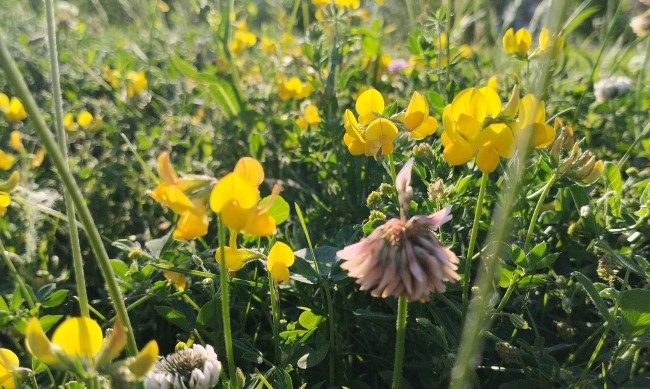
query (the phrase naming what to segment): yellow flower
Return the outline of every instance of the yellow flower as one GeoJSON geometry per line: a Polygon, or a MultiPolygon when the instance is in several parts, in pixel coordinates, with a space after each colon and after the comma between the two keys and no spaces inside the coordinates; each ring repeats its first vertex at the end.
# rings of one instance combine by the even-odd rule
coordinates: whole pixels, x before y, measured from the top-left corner
{"type": "Polygon", "coordinates": [[[346,132],[344,136],[343,140],[352,155],[357,155],[376,156],[380,149],[383,156],[392,153],[393,149],[392,142],[397,136],[398,130],[394,123],[382,116],[384,108],[384,100],[382,95],[375,89],[369,89],[362,93],[355,103],[355,107],[359,116],[358,122],[350,110],[346,110],[344,114],[344,127],[346,132]]]}
{"type": "Polygon", "coordinates": [[[312,4],[316,6],[323,6],[331,3],[331,0],[312,0],[312,4]]]}
{"type": "Polygon", "coordinates": [[[233,35],[233,39],[230,43],[230,51],[235,55],[239,55],[245,49],[254,46],[258,38],[248,30],[247,25],[245,21],[240,21],[242,22],[237,23],[236,28],[233,35]]]}
{"type": "Polygon", "coordinates": [[[258,187],[263,182],[264,176],[262,165],[252,157],[243,157],[237,163],[233,171],[225,176],[214,186],[210,195],[210,207],[214,212],[219,213],[225,225],[232,230],[255,236],[270,236],[274,234],[276,229],[275,220],[265,212],[279,193],[279,186],[273,186],[271,197],[264,205],[259,206],[260,197],[258,187]]]}
{"type": "Polygon", "coordinates": [[[24,149],[21,138],[21,133],[18,131],[12,131],[10,135],[10,140],[9,144],[11,148],[15,151],[20,151],[24,150],[24,149]]]}
{"type": "MultiPolygon", "coordinates": [[[[78,114],[77,119],[77,124],[84,129],[91,130],[95,131],[101,129],[102,123],[103,125],[103,120],[101,116],[97,115],[94,116],[87,111],[84,110],[78,114]]],[[[65,125],[65,116],[64,118],[64,127],[65,125]]]]}
{"type": "Polygon", "coordinates": [[[156,341],[151,340],[143,347],[132,362],[127,365],[129,369],[136,377],[141,378],[145,376],[154,366],[158,359],[159,355],[159,348],[156,341]]]}
{"type": "Polygon", "coordinates": [[[6,192],[0,191],[0,216],[4,216],[6,212],[7,207],[10,205],[11,201],[10,195],[6,192]]]}
{"type": "Polygon", "coordinates": [[[4,113],[6,119],[10,122],[17,122],[22,120],[26,118],[27,114],[25,110],[23,105],[19,99],[13,96],[9,101],[8,105],[4,113]]]}
{"type": "Polygon", "coordinates": [[[429,115],[429,107],[426,98],[418,92],[414,92],[409,104],[403,117],[401,120],[405,130],[410,133],[413,138],[417,140],[421,140],[427,136],[433,134],[436,130],[438,126],[437,120],[433,117],[429,115]]]}
{"type": "Polygon", "coordinates": [[[0,111],[5,113],[9,106],[9,97],[5,94],[0,92],[0,111]]]}
{"type": "Polygon", "coordinates": [[[500,157],[510,158],[514,152],[514,137],[509,127],[501,123],[491,122],[501,113],[501,102],[496,92],[491,87],[484,87],[479,89],[471,88],[466,89],[459,93],[443,111],[443,128],[442,143],[444,147],[443,157],[450,165],[457,165],[466,163],[475,156],[477,156],[476,163],[480,170],[487,173],[494,171],[498,164],[500,157]],[[490,123],[484,127],[485,122],[490,123]]]}
{"type": "Polygon", "coordinates": [[[5,389],[15,389],[15,382],[13,377],[13,373],[15,369],[19,366],[19,360],[16,354],[11,351],[10,349],[0,348],[0,388],[5,389]]]}
{"type": "Polygon", "coordinates": [[[493,75],[488,79],[487,86],[494,90],[496,92],[498,92],[498,80],[496,75],[493,75]]]}
{"type": "Polygon", "coordinates": [[[129,71],[126,76],[127,86],[127,96],[132,97],[137,94],[141,93],[147,88],[148,82],[143,71],[139,71],[137,72],[133,71],[129,71]]]}
{"type": "Polygon", "coordinates": [[[321,120],[318,109],[315,105],[311,104],[304,109],[304,114],[297,119],[296,122],[302,131],[306,131],[308,127],[315,128],[321,120]]]}
{"type": "Polygon", "coordinates": [[[78,125],[74,120],[74,115],[71,113],[66,113],[64,116],[64,129],[69,132],[77,130],[78,126],[78,125]]]}
{"type": "Polygon", "coordinates": [[[564,45],[564,41],[562,37],[556,35],[555,39],[551,40],[551,34],[547,28],[542,28],[539,35],[539,51],[543,54],[551,51],[553,57],[557,56],[561,51],[564,45]]]}
{"type": "Polygon", "coordinates": [[[31,163],[31,167],[33,168],[37,168],[41,166],[44,160],[45,154],[45,150],[42,148],[38,148],[35,152],[32,159],[31,163]]]}
{"type": "Polygon", "coordinates": [[[20,176],[18,171],[14,171],[6,181],[0,183],[0,216],[4,216],[6,212],[7,207],[11,204],[11,200],[10,196],[8,192],[13,191],[18,185],[20,181],[20,176]]]}
{"type": "Polygon", "coordinates": [[[11,155],[6,153],[2,150],[0,150],[0,169],[4,170],[8,170],[12,167],[15,160],[15,157],[11,155]]]}
{"type": "Polygon", "coordinates": [[[289,279],[289,272],[288,268],[294,263],[294,254],[290,247],[284,243],[280,242],[276,242],[272,247],[267,258],[267,268],[274,280],[279,283],[282,282],[286,283],[289,279]]]}
{"type": "Polygon", "coordinates": [[[47,338],[37,318],[33,317],[28,322],[26,333],[26,343],[27,349],[38,359],[45,364],[61,366],[65,363],[63,356],[67,355],[68,357],[84,359],[90,361],[99,351],[102,345],[103,339],[102,331],[97,322],[89,318],[81,317],[72,317],[67,319],[56,328],[51,341],[47,338]]]}
{"type": "Polygon", "coordinates": [[[101,72],[103,77],[105,81],[109,83],[113,89],[118,89],[120,86],[120,78],[121,76],[119,72],[110,68],[109,66],[105,65],[103,65],[101,72]]]}
{"type": "MultiPolygon", "coordinates": [[[[244,264],[248,261],[250,257],[249,252],[243,249],[237,249],[236,243],[224,247],[224,252],[226,260],[226,266],[228,270],[232,271],[236,271],[242,268],[244,264]]],[[[215,258],[219,264],[221,261],[221,247],[216,249],[215,258]]],[[[234,235],[236,241],[236,233],[232,233],[231,240],[234,235]]]]}
{"type": "Polygon", "coordinates": [[[262,35],[260,44],[262,52],[269,55],[273,55],[276,54],[277,48],[277,46],[275,42],[269,38],[265,36],[263,36],[262,35]]]}
{"type": "Polygon", "coordinates": [[[528,55],[528,50],[531,44],[532,39],[531,35],[529,31],[525,29],[519,29],[515,34],[512,28],[509,28],[506,32],[503,38],[503,44],[506,54],[511,55],[515,55],[522,59],[526,59],[528,55]]]}
{"type": "Polygon", "coordinates": [[[168,282],[174,286],[177,290],[181,291],[185,290],[187,283],[187,278],[181,273],[169,270],[163,270],[163,275],[168,282]]]}
{"type": "Polygon", "coordinates": [[[529,132],[530,132],[529,148],[541,148],[549,146],[554,141],[555,135],[555,130],[553,126],[545,124],[545,110],[544,103],[540,101],[534,96],[529,94],[523,97],[519,103],[518,116],[518,120],[512,126],[515,136],[520,137],[529,132]]]}
{"type": "Polygon", "coordinates": [[[180,240],[188,240],[203,236],[207,233],[209,221],[206,211],[206,202],[205,198],[199,197],[191,200],[186,194],[208,184],[207,180],[202,179],[182,178],[178,178],[170,162],[168,153],[164,152],[157,158],[157,169],[162,182],[153,190],[149,194],[152,198],[161,204],[169,207],[172,211],[180,216],[179,220],[173,234],[174,238],[180,240]]]}

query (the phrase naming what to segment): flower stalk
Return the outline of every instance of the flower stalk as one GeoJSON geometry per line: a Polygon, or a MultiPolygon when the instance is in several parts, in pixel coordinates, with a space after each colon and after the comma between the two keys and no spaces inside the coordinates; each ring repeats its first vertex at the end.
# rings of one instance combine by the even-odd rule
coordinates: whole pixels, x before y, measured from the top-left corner
{"type": "Polygon", "coordinates": [[[405,339],[405,334],[407,314],[408,300],[406,296],[400,296],[398,299],[398,307],[396,325],[396,341],[393,374],[392,389],[399,389],[401,386],[401,378],[403,366],[405,339]]]}
{"type": "Polygon", "coordinates": [[[234,358],[232,339],[232,335],[230,319],[229,286],[228,270],[226,266],[226,260],[225,245],[226,241],[225,232],[225,227],[220,216],[218,218],[218,238],[220,250],[220,280],[221,302],[224,338],[230,381],[230,387],[234,389],[239,388],[234,358]]]}
{"type": "Polygon", "coordinates": [[[544,203],[544,201],[550,190],[550,189],[557,179],[558,177],[557,173],[554,173],[547,182],[539,198],[533,213],[527,233],[524,245],[525,251],[531,247],[529,247],[539,214],[544,203]]]}
{"type": "Polygon", "coordinates": [[[30,292],[27,288],[21,276],[19,275],[8,254],[1,239],[0,240],[0,254],[11,276],[17,284],[23,297],[27,304],[30,310],[35,308],[35,304],[33,300],[30,292]]]}
{"type": "Polygon", "coordinates": [[[467,311],[469,300],[469,290],[471,275],[471,265],[475,248],[483,206],[484,198],[489,174],[484,172],[481,179],[479,192],[472,228],[469,245],[466,257],[464,272],[464,282],[462,298],[462,307],[463,319],[465,316],[467,311]]]}
{"type": "MultiPolygon", "coordinates": [[[[62,101],[56,37],[56,30],[53,6],[53,0],[46,0],[46,10],[48,45],[50,60],[50,68],[52,80],[52,94],[54,102],[54,111],[57,142],[62,155],[67,164],[67,140],[64,127],[62,101]]],[[[80,246],[78,229],[76,223],[76,213],[74,203],[68,191],[64,189],[64,197],[69,229],[70,243],[71,247],[75,280],[79,302],[81,316],[85,317],[89,317],[89,306],[84,275],[83,263],[80,246]]]]}
{"type": "Polygon", "coordinates": [[[53,136],[49,130],[29,89],[8,50],[3,39],[0,36],[0,66],[4,70],[7,81],[14,89],[16,94],[25,105],[25,109],[33,122],[35,130],[43,146],[52,160],[65,188],[72,198],[80,219],[87,232],[90,245],[97,260],[104,280],[107,286],[109,295],[118,317],[127,329],[127,349],[129,356],[137,355],[137,346],[123,296],[118,284],[105,247],[83,196],[53,136]]]}

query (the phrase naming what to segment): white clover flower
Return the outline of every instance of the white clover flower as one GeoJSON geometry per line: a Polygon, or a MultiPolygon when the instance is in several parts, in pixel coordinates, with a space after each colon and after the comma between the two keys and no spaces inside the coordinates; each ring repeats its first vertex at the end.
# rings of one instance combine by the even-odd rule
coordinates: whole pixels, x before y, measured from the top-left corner
{"type": "Polygon", "coordinates": [[[186,348],[169,355],[157,362],[153,370],[145,377],[144,384],[145,389],[208,389],[216,385],[218,382],[221,369],[221,364],[212,346],[208,345],[204,347],[195,343],[191,348],[186,348]]]}
{"type": "Polygon", "coordinates": [[[597,101],[604,102],[626,94],[630,91],[632,80],[624,76],[617,76],[603,79],[594,84],[594,93],[597,101]]]}

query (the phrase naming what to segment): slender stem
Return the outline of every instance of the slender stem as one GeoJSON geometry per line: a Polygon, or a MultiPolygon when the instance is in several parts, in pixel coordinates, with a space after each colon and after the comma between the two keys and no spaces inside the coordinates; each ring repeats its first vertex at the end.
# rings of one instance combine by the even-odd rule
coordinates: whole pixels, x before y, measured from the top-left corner
{"type": "MultiPolygon", "coordinates": [[[[446,53],[446,63],[447,65],[445,69],[445,90],[449,84],[450,74],[451,61],[450,54],[451,26],[452,4],[452,0],[447,0],[446,5],[446,10],[445,14],[446,18],[446,25],[445,32],[446,30],[447,41],[445,49],[446,53]]],[[[440,93],[445,96],[445,101],[447,101],[448,97],[446,93],[440,93]]]]}
{"type": "MultiPolygon", "coordinates": [[[[226,243],[225,230],[222,219],[218,216],[218,236],[220,255],[220,278],[221,300],[222,315],[225,346],[230,380],[230,388],[238,389],[238,383],[235,365],[232,340],[232,336],[230,319],[229,286],[228,270],[226,266],[225,243],[226,243]]],[[[235,231],[230,233],[236,235],[235,231]]],[[[231,247],[232,250],[237,247],[231,247]]]]}
{"type": "Polygon", "coordinates": [[[280,346],[279,341],[279,300],[278,291],[276,290],[276,286],[270,271],[267,272],[271,302],[272,320],[273,335],[275,350],[274,360],[274,364],[277,366],[280,360],[281,354],[280,346]]]}
{"type": "MultiPolygon", "coordinates": [[[[641,101],[641,93],[643,89],[642,85],[648,68],[648,64],[650,61],[650,39],[646,35],[645,40],[645,53],[642,67],[641,68],[638,73],[636,82],[635,103],[635,110],[637,114],[640,111],[641,101]]],[[[639,127],[636,125],[635,129],[639,127]]]]}
{"type": "Polygon", "coordinates": [[[127,329],[127,348],[129,356],[135,356],[138,352],[133,330],[124,301],[123,296],[118,284],[106,250],[102,242],[101,236],[95,224],[81,192],[68,166],[44,120],[34,99],[7,48],[0,34],[0,65],[4,70],[6,79],[13,88],[17,95],[22,101],[43,146],[51,158],[64,186],[72,198],[80,219],[86,230],[91,248],[96,258],[115,310],[120,320],[127,329]]]}
{"type": "Polygon", "coordinates": [[[552,186],[558,177],[557,173],[554,173],[547,182],[543,189],[533,213],[527,233],[524,245],[524,249],[527,250],[529,247],[539,214],[544,203],[545,199],[549,192],[552,186]]]}
{"type": "Polygon", "coordinates": [[[622,158],[621,159],[617,164],[617,168],[620,170],[622,166],[626,163],[629,158],[630,153],[631,153],[641,140],[645,138],[645,136],[650,130],[650,120],[643,129],[641,133],[637,136],[633,142],[626,151],[622,158]]]}
{"type": "Polygon", "coordinates": [[[30,292],[27,288],[22,277],[18,273],[10,258],[6,251],[3,243],[0,238],[0,254],[11,276],[17,284],[20,290],[22,295],[31,311],[31,309],[35,308],[35,304],[33,300],[30,292]]]}
{"type": "Polygon", "coordinates": [[[400,296],[398,299],[398,307],[396,323],[396,336],[395,355],[393,373],[392,389],[399,389],[401,386],[401,380],[403,364],[405,343],[405,333],[407,314],[408,301],[406,296],[400,296]]]}
{"type": "Polygon", "coordinates": [[[469,291],[471,276],[471,265],[479,228],[480,220],[482,214],[484,198],[486,190],[488,178],[488,173],[484,172],[482,175],[477,203],[475,209],[475,213],[472,228],[468,250],[466,256],[464,272],[464,281],[462,299],[462,305],[463,319],[465,316],[467,311],[469,300],[469,291]]]}
{"type": "Polygon", "coordinates": [[[334,314],[333,303],[329,282],[327,280],[323,283],[323,287],[325,291],[326,302],[328,311],[329,331],[329,356],[330,354],[329,363],[329,375],[330,385],[333,386],[335,378],[335,367],[336,357],[338,353],[335,336],[335,318],[334,314]]]}
{"type": "MultiPolygon", "coordinates": [[[[67,141],[64,126],[63,118],[62,97],[60,83],[60,76],[58,60],[55,24],[53,5],[53,0],[46,0],[47,29],[48,33],[48,44],[50,59],[50,67],[52,79],[52,95],[54,102],[54,110],[56,121],[56,135],[59,148],[64,159],[67,163],[67,141]]],[[[63,189],[69,228],[70,241],[77,292],[79,301],[80,313],[82,317],[89,317],[89,306],[85,281],[84,272],[79,239],[79,234],[76,223],[76,214],[73,200],[67,190],[63,189]]]]}

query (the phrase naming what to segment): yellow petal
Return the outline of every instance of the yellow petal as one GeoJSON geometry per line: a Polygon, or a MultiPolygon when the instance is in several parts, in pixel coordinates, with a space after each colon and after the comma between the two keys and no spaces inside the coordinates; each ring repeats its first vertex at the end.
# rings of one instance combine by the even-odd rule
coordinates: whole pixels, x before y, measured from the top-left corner
{"type": "Polygon", "coordinates": [[[314,105],[310,105],[305,108],[305,110],[304,115],[307,122],[308,123],[312,126],[314,126],[320,122],[321,120],[318,110],[318,108],[314,105]]]}
{"type": "Polygon", "coordinates": [[[99,367],[109,362],[117,357],[126,345],[127,341],[126,330],[119,320],[115,320],[112,331],[109,337],[104,341],[103,346],[95,361],[95,366],[99,367]]]}
{"type": "Polygon", "coordinates": [[[496,76],[494,75],[488,79],[487,86],[497,92],[498,92],[498,81],[496,76]]]}
{"type": "Polygon", "coordinates": [[[67,355],[91,359],[96,355],[102,346],[103,338],[102,330],[96,321],[86,317],[71,317],[57,327],[52,337],[52,343],[61,347],[67,355]]]}
{"type": "Polygon", "coordinates": [[[11,199],[9,194],[5,192],[0,192],[0,207],[5,208],[9,206],[11,202],[11,199]]]}
{"type": "MultiPolygon", "coordinates": [[[[248,257],[248,253],[244,250],[242,250],[235,248],[234,249],[228,246],[225,246],[224,249],[227,270],[234,271],[240,270],[246,261],[248,257]]],[[[218,264],[221,260],[221,249],[220,247],[216,249],[215,258],[218,264]]]]}
{"type": "Polygon", "coordinates": [[[474,156],[475,152],[475,148],[467,143],[458,142],[454,142],[444,147],[446,148],[443,151],[443,158],[451,165],[460,165],[466,163],[474,156]]]}
{"type": "Polygon", "coordinates": [[[167,281],[180,291],[185,290],[187,283],[187,278],[181,273],[169,270],[163,270],[163,275],[167,281]]]}
{"type": "Polygon", "coordinates": [[[232,201],[223,205],[221,210],[220,215],[223,222],[227,227],[233,230],[238,231],[244,229],[248,222],[248,220],[256,210],[255,208],[249,208],[245,209],[240,207],[236,202],[232,201]]]}
{"type": "Polygon", "coordinates": [[[26,118],[27,114],[20,100],[16,97],[12,97],[9,102],[9,105],[6,110],[5,115],[6,119],[10,122],[17,122],[22,120],[26,118]]]}
{"type": "Polygon", "coordinates": [[[402,123],[407,131],[413,131],[425,121],[428,116],[429,109],[427,100],[424,96],[417,92],[414,92],[406,111],[403,119],[402,123]]]}
{"type": "Polygon", "coordinates": [[[93,118],[92,114],[86,111],[83,111],[77,115],[77,124],[83,128],[87,128],[91,125],[93,118]]]}
{"type": "Polygon", "coordinates": [[[241,157],[237,163],[233,171],[236,175],[237,174],[248,181],[252,185],[257,187],[263,182],[264,178],[264,173],[263,168],[260,162],[253,158],[249,157],[241,157]]]}
{"type": "Polygon", "coordinates": [[[344,126],[346,133],[350,137],[356,140],[365,142],[360,132],[358,123],[354,115],[350,110],[346,109],[344,113],[344,126]]]}
{"type": "Polygon", "coordinates": [[[150,340],[141,350],[136,356],[133,362],[128,365],[129,370],[137,377],[144,377],[154,366],[158,359],[159,349],[156,340],[150,340]]]}
{"type": "Polygon", "coordinates": [[[282,282],[284,283],[288,282],[289,278],[289,272],[288,268],[285,264],[280,262],[276,262],[269,270],[273,279],[278,283],[282,282]]]}
{"type": "Polygon", "coordinates": [[[9,106],[9,98],[6,94],[2,93],[0,93],[0,111],[4,111],[3,112],[7,110],[9,106]]]}
{"type": "Polygon", "coordinates": [[[541,148],[549,146],[554,140],[555,136],[555,131],[552,126],[539,123],[533,123],[531,132],[532,131],[530,140],[529,147],[537,148],[541,148]]]}
{"type": "Polygon", "coordinates": [[[12,131],[10,135],[10,140],[9,144],[12,149],[16,151],[20,151],[23,150],[23,146],[21,138],[21,133],[18,131],[12,131]]]}
{"type": "Polygon", "coordinates": [[[381,115],[384,110],[384,103],[383,96],[376,89],[369,89],[361,94],[357,100],[355,106],[357,112],[359,116],[359,122],[364,125],[370,123],[377,115],[381,115]]]}
{"type": "Polygon", "coordinates": [[[245,226],[242,230],[243,233],[250,235],[261,237],[265,237],[272,236],[276,231],[276,223],[274,219],[265,212],[254,212],[252,216],[248,218],[245,226]]]}
{"type": "Polygon", "coordinates": [[[410,133],[413,138],[417,140],[420,140],[432,134],[436,131],[438,127],[438,123],[436,119],[432,116],[428,116],[426,120],[419,126],[415,130],[410,133]]]}
{"type": "Polygon", "coordinates": [[[210,195],[210,207],[214,212],[219,213],[225,204],[235,201],[239,207],[246,209],[251,208],[259,203],[259,193],[256,186],[252,184],[245,178],[240,175],[233,172],[228,174],[221,179],[213,188],[210,195]]]}
{"type": "Polygon", "coordinates": [[[15,157],[11,155],[4,152],[4,151],[0,150],[0,169],[4,170],[8,170],[12,167],[15,160],[15,157]]]}
{"type": "Polygon", "coordinates": [[[169,154],[168,152],[163,152],[158,156],[157,161],[157,171],[160,178],[165,182],[169,184],[174,184],[177,180],[177,176],[172,165],[170,161],[169,154]]]}
{"type": "Polygon", "coordinates": [[[509,28],[504,35],[502,41],[506,54],[510,55],[516,53],[516,42],[514,38],[514,32],[512,28],[509,28]]]}
{"type": "Polygon", "coordinates": [[[28,322],[25,335],[26,348],[39,360],[44,363],[51,365],[56,363],[58,359],[53,350],[53,345],[46,336],[42,328],[38,319],[33,316],[28,322]]]}
{"type": "Polygon", "coordinates": [[[527,53],[532,41],[532,37],[530,33],[527,29],[523,29],[518,30],[515,35],[515,39],[517,43],[517,54],[522,58],[527,57],[527,53]]]}
{"type": "Polygon", "coordinates": [[[494,171],[498,165],[499,161],[499,155],[494,147],[486,147],[479,149],[476,162],[478,167],[482,172],[486,173],[490,173],[494,171]]]}
{"type": "Polygon", "coordinates": [[[371,122],[368,126],[366,130],[366,137],[367,141],[381,140],[382,141],[390,141],[394,140],[397,136],[398,130],[394,123],[387,119],[383,118],[379,118],[371,122]]]}
{"type": "Polygon", "coordinates": [[[544,28],[541,29],[539,36],[539,46],[542,51],[547,51],[550,47],[550,37],[549,39],[550,34],[548,29],[544,27],[544,28]]]}
{"type": "Polygon", "coordinates": [[[343,139],[351,155],[356,156],[361,155],[365,153],[365,146],[366,142],[362,140],[355,139],[346,132],[343,139]]]}
{"type": "Polygon", "coordinates": [[[19,366],[19,360],[16,354],[12,351],[4,348],[0,348],[0,388],[5,389],[15,389],[15,384],[13,374],[14,370],[19,366]]]}
{"type": "Polygon", "coordinates": [[[194,204],[177,185],[173,185],[163,182],[153,189],[149,194],[152,198],[161,204],[166,206],[173,210],[176,214],[181,214],[194,208],[194,204]]]}
{"type": "Polygon", "coordinates": [[[209,220],[205,212],[205,207],[204,203],[193,210],[184,211],[181,215],[172,236],[178,240],[189,240],[201,237],[206,235],[208,231],[209,220]]]}
{"type": "Polygon", "coordinates": [[[494,118],[501,112],[501,102],[500,98],[495,90],[488,87],[484,87],[479,89],[485,98],[486,110],[486,114],[494,118]]]}
{"type": "Polygon", "coordinates": [[[269,253],[267,260],[267,268],[270,272],[276,263],[282,263],[287,267],[293,264],[295,259],[293,250],[286,244],[282,242],[276,242],[272,247],[269,253]]]}

